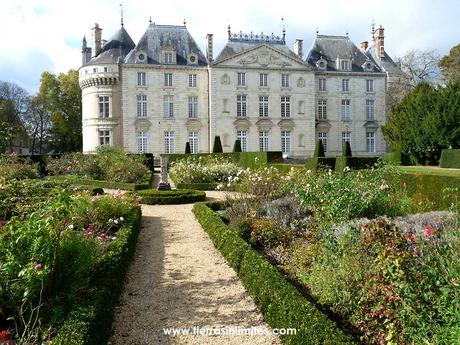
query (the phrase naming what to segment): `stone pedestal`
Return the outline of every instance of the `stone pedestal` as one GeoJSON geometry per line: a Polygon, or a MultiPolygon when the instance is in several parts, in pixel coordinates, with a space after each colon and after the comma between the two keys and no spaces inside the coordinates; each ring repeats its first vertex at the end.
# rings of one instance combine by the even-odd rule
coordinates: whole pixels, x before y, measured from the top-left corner
{"type": "Polygon", "coordinates": [[[161,160],[160,181],[157,188],[159,190],[171,190],[171,187],[168,181],[168,160],[163,158],[164,157],[160,157],[161,160]]]}

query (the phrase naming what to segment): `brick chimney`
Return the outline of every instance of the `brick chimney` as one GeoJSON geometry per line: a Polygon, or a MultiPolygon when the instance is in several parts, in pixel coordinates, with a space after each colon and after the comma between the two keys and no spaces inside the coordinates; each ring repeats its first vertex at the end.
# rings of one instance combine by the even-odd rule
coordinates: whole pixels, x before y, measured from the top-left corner
{"type": "Polygon", "coordinates": [[[297,56],[301,59],[303,58],[303,40],[299,39],[296,39],[294,45],[294,51],[297,56]]]}
{"type": "Polygon", "coordinates": [[[374,36],[374,43],[376,51],[376,55],[381,59],[383,59],[385,56],[384,41],[384,28],[381,26],[375,31],[374,36]]]}
{"type": "Polygon", "coordinates": [[[208,62],[212,62],[213,58],[213,34],[207,34],[206,38],[207,40],[207,46],[206,50],[207,54],[207,58],[208,62]]]}
{"type": "Polygon", "coordinates": [[[363,53],[367,50],[368,46],[368,41],[364,41],[362,42],[361,43],[361,50],[363,53]]]}
{"type": "Polygon", "coordinates": [[[92,49],[93,57],[97,56],[99,53],[102,47],[102,30],[99,26],[99,24],[95,23],[95,25],[93,29],[91,29],[92,33],[93,41],[93,45],[92,49]]]}

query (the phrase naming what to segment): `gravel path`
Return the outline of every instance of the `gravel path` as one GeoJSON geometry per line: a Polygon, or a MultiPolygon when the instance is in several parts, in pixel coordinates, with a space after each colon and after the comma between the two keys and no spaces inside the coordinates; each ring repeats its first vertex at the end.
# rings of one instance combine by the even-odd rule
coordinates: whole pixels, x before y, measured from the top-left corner
{"type": "MultiPolygon", "coordinates": [[[[124,290],[117,308],[111,337],[109,344],[134,344],[138,345],[169,344],[280,344],[279,339],[272,334],[250,296],[248,295],[233,269],[228,266],[207,235],[196,220],[191,210],[193,205],[174,205],[142,206],[143,217],[143,228],[140,234],[133,263],[130,267],[125,281],[124,290]],[[163,328],[190,328],[194,327],[214,329],[247,328],[255,327],[269,331],[269,335],[165,335],[163,328]]],[[[223,197],[222,192],[207,192],[208,196],[214,199],[223,197]]]]}

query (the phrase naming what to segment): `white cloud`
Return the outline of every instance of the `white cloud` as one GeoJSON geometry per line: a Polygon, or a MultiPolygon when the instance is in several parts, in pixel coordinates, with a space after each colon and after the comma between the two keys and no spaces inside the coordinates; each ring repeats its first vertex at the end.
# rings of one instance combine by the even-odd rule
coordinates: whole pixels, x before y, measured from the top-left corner
{"type": "MultiPolygon", "coordinates": [[[[351,38],[356,44],[370,37],[370,25],[373,20],[386,28],[386,46],[391,55],[401,55],[409,49],[438,49],[441,54],[446,54],[449,48],[458,43],[457,17],[460,7],[457,0],[448,0],[434,3],[428,0],[388,0],[384,2],[371,2],[362,0],[348,1],[337,0],[300,2],[293,0],[276,1],[234,0],[230,2],[173,0],[163,1],[139,0],[124,5],[125,26],[136,43],[148,26],[149,17],[158,24],[181,24],[184,18],[191,33],[203,49],[206,33],[214,33],[217,54],[226,42],[227,25],[231,23],[232,31],[248,31],[281,34],[281,17],[285,18],[288,45],[292,45],[295,38],[303,38],[305,47],[309,47],[313,41],[316,29],[325,34],[344,34],[348,31],[351,38]]],[[[60,1],[56,0],[3,0],[0,21],[8,34],[2,36],[2,48],[0,52],[0,79],[26,84],[29,91],[35,92],[41,71],[64,72],[71,68],[78,68],[81,61],[80,47],[76,45],[85,33],[90,43],[90,29],[97,21],[103,29],[103,36],[107,39],[119,26],[119,1],[101,0],[60,1]],[[47,59],[42,56],[34,62],[33,58],[38,52],[47,55],[47,59]]]]}

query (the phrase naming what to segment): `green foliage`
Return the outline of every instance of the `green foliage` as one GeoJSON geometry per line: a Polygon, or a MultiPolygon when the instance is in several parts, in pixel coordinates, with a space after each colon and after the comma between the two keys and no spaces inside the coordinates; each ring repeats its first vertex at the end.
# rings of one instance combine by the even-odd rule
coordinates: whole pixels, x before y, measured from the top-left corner
{"type": "Polygon", "coordinates": [[[306,163],[305,164],[306,168],[311,169],[309,170],[315,171],[319,168],[325,169],[324,168],[333,170],[336,164],[336,159],[340,157],[312,157],[306,159],[306,163]]]}
{"type": "Polygon", "coordinates": [[[117,189],[122,190],[141,190],[149,188],[149,184],[145,183],[138,183],[140,184],[135,183],[115,182],[106,181],[102,180],[95,180],[83,178],[76,176],[68,175],[70,176],[53,176],[49,177],[51,181],[62,181],[77,186],[81,186],[95,188],[117,189]]]}
{"type": "Polygon", "coordinates": [[[199,201],[204,201],[206,198],[206,194],[202,191],[185,189],[167,190],[161,190],[149,189],[137,192],[137,194],[141,199],[141,203],[146,204],[152,205],[157,204],[182,204],[193,203],[199,201]]]}
{"type": "Polygon", "coordinates": [[[37,178],[40,176],[39,172],[39,168],[38,164],[34,164],[28,159],[23,159],[19,158],[16,154],[4,155],[0,155],[0,180],[3,179],[5,180],[18,179],[16,180],[37,178]]]}
{"type": "Polygon", "coordinates": [[[439,166],[443,168],[455,168],[460,169],[460,149],[444,149],[446,150],[442,150],[439,166]]]}
{"type": "Polygon", "coordinates": [[[0,120],[0,154],[5,152],[7,149],[11,140],[13,139],[14,129],[7,121],[0,120]]]}
{"type": "Polygon", "coordinates": [[[323,140],[318,139],[316,143],[314,154],[313,158],[314,157],[325,157],[325,153],[324,148],[322,141],[323,140]]]}
{"type": "Polygon", "coordinates": [[[459,44],[451,48],[449,54],[443,57],[440,62],[440,67],[443,73],[447,80],[451,82],[460,81],[460,44],[459,44]]]}
{"type": "Polygon", "coordinates": [[[221,141],[220,136],[215,136],[213,148],[213,153],[222,153],[223,151],[222,145],[221,141]]]}
{"type": "Polygon", "coordinates": [[[191,149],[190,144],[189,142],[186,142],[185,150],[185,154],[189,154],[191,153],[191,149]]]}
{"type": "Polygon", "coordinates": [[[204,190],[216,190],[216,189],[219,185],[219,183],[215,182],[210,182],[206,183],[180,183],[176,184],[176,188],[179,189],[185,189],[204,190]]]}
{"type": "Polygon", "coordinates": [[[251,230],[249,242],[254,245],[259,244],[266,248],[274,248],[288,244],[293,239],[292,233],[289,229],[281,228],[274,220],[268,219],[257,219],[252,222],[250,230],[251,230]]]}
{"type": "Polygon", "coordinates": [[[225,226],[220,217],[203,203],[194,204],[193,210],[197,219],[211,238],[214,244],[220,251],[230,266],[234,268],[245,287],[261,310],[267,323],[273,328],[295,328],[298,332],[294,335],[282,335],[281,340],[286,344],[350,344],[354,343],[351,337],[347,336],[336,324],[320,311],[280,274],[277,269],[262,257],[234,231],[225,226]]]}
{"type": "Polygon", "coordinates": [[[342,149],[342,157],[352,157],[352,153],[351,146],[349,141],[346,141],[343,146],[342,149]]]}
{"type": "Polygon", "coordinates": [[[233,148],[233,152],[242,152],[241,141],[242,140],[236,139],[233,148]]]}

